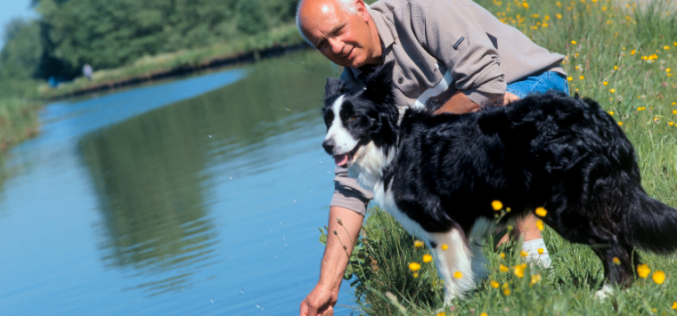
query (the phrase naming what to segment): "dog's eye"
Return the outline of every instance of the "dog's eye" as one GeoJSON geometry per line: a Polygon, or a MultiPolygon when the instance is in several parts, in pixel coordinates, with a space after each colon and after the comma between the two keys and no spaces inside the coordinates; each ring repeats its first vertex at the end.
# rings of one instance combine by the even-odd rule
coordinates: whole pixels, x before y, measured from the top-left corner
{"type": "Polygon", "coordinates": [[[350,116],[347,120],[347,122],[353,122],[357,120],[357,117],[355,116],[351,117],[350,116]]]}

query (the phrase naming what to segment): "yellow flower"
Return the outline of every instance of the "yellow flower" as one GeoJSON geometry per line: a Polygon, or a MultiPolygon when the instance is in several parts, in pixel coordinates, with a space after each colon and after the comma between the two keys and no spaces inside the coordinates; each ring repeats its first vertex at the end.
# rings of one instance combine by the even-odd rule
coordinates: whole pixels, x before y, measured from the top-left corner
{"type": "Polygon", "coordinates": [[[665,281],[666,277],[664,272],[659,270],[657,270],[653,275],[652,277],[654,282],[658,284],[661,284],[665,281]]]}
{"type": "Polygon", "coordinates": [[[669,50],[670,48],[670,47],[666,45],[666,46],[663,47],[664,50],[669,50]]]}
{"type": "Polygon", "coordinates": [[[432,256],[429,254],[425,254],[422,259],[424,263],[428,263],[428,262],[432,261],[432,256]]]}
{"type": "Polygon", "coordinates": [[[504,207],[503,206],[502,202],[498,201],[499,200],[495,200],[491,202],[492,208],[496,211],[500,210],[504,207]]]}
{"type": "Polygon", "coordinates": [[[461,279],[463,276],[462,272],[458,271],[457,270],[454,274],[454,277],[458,279],[461,279]]]}
{"type": "Polygon", "coordinates": [[[528,252],[523,250],[520,252],[520,256],[522,257],[526,257],[528,256],[528,252]]]}
{"type": "Polygon", "coordinates": [[[503,294],[507,296],[511,294],[511,290],[509,288],[505,288],[507,289],[504,289],[503,294]]]}
{"type": "Polygon", "coordinates": [[[618,125],[621,126],[623,125],[623,122],[618,122],[618,125]]]}
{"type": "Polygon", "coordinates": [[[613,88],[609,90],[610,93],[614,93],[617,91],[613,88]]]}
{"type": "Polygon", "coordinates": [[[569,81],[573,81],[573,77],[567,77],[568,82],[569,81]]]}
{"type": "Polygon", "coordinates": [[[562,15],[560,14],[556,14],[557,19],[562,19],[562,15]]]}
{"type": "Polygon", "coordinates": [[[442,244],[441,247],[442,250],[447,250],[448,249],[448,245],[446,244],[442,244]]]}
{"type": "Polygon", "coordinates": [[[677,115],[677,110],[673,110],[672,113],[677,115]]]}
{"type": "Polygon", "coordinates": [[[668,74],[671,70],[671,68],[668,68],[665,70],[668,74]]]}
{"type": "Polygon", "coordinates": [[[536,215],[540,216],[541,217],[545,217],[547,215],[547,211],[542,207],[538,207],[535,211],[536,215]]]}
{"type": "Polygon", "coordinates": [[[635,55],[636,51],[636,50],[633,49],[630,54],[633,55],[635,55]]]}
{"type": "Polygon", "coordinates": [[[413,277],[416,278],[420,275],[417,273],[413,273],[413,277]]]}
{"type": "Polygon", "coordinates": [[[542,220],[538,220],[536,223],[536,225],[539,231],[542,231],[544,228],[544,224],[542,220]]]}
{"type": "Polygon", "coordinates": [[[673,304],[671,308],[673,309],[677,309],[677,302],[673,302],[673,304]]]}
{"type": "Polygon", "coordinates": [[[414,271],[418,271],[421,267],[421,265],[419,263],[413,262],[409,264],[409,268],[410,270],[416,272],[414,271]]]}
{"type": "Polygon", "coordinates": [[[608,82],[604,81],[606,82],[603,82],[603,85],[606,86],[608,85],[608,82]]]}
{"type": "Polygon", "coordinates": [[[576,45],[577,43],[577,42],[573,40],[572,39],[571,44],[576,45]]]}
{"type": "Polygon", "coordinates": [[[510,207],[506,207],[505,211],[506,209],[506,212],[511,212],[511,208],[510,207]]]}
{"type": "Polygon", "coordinates": [[[499,288],[500,284],[497,281],[493,280],[490,282],[490,286],[493,288],[499,288]]]}
{"type": "Polygon", "coordinates": [[[580,80],[584,80],[584,76],[580,76],[580,80]]]}
{"type": "Polygon", "coordinates": [[[418,248],[422,247],[424,246],[424,242],[420,240],[415,240],[414,242],[414,246],[418,248]]]}
{"type": "Polygon", "coordinates": [[[542,248],[538,248],[537,251],[541,256],[544,252],[544,249],[542,248]]]}
{"type": "Polygon", "coordinates": [[[608,115],[614,115],[614,112],[612,111],[607,112],[610,114],[608,115]]]}
{"type": "Polygon", "coordinates": [[[640,264],[639,266],[638,264],[637,271],[638,275],[642,278],[647,278],[651,270],[648,266],[647,264],[640,264]]]}
{"type": "Polygon", "coordinates": [[[614,70],[617,70],[618,68],[618,66],[614,66],[614,70]]]}
{"type": "Polygon", "coordinates": [[[508,272],[509,270],[509,268],[502,264],[500,264],[499,267],[500,272],[508,272]]]}
{"type": "Polygon", "coordinates": [[[523,266],[521,265],[516,265],[514,269],[514,274],[519,278],[525,277],[524,276],[524,270],[525,270],[523,266]]]}
{"type": "Polygon", "coordinates": [[[529,4],[527,2],[523,2],[522,5],[525,9],[529,9],[529,4]]]}
{"type": "Polygon", "coordinates": [[[612,259],[613,263],[613,264],[618,265],[622,264],[621,263],[619,258],[617,257],[615,257],[612,259]]]}
{"type": "Polygon", "coordinates": [[[484,312],[483,312],[479,315],[482,316],[488,316],[488,314],[484,312]]]}
{"type": "Polygon", "coordinates": [[[506,257],[505,253],[502,252],[498,255],[503,259],[506,257]]]}
{"type": "Polygon", "coordinates": [[[530,285],[533,285],[537,283],[541,280],[541,275],[539,274],[534,274],[536,275],[532,275],[531,278],[530,285]]]}
{"type": "Polygon", "coordinates": [[[446,316],[446,313],[444,312],[440,312],[435,316],[446,316]]]}
{"type": "Polygon", "coordinates": [[[677,105],[677,102],[672,102],[673,107],[674,106],[677,105]]]}
{"type": "Polygon", "coordinates": [[[675,123],[671,121],[669,122],[668,123],[669,126],[673,126],[674,124],[675,123]]]}
{"type": "Polygon", "coordinates": [[[578,70],[581,68],[578,66],[573,67],[576,69],[574,70],[578,70]]]}

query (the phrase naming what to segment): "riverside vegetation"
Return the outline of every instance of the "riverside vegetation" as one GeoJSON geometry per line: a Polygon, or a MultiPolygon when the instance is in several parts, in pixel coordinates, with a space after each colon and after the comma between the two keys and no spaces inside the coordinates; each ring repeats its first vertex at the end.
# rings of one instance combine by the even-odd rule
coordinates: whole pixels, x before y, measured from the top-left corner
{"type": "Polygon", "coordinates": [[[5,45],[0,53],[0,151],[38,133],[37,111],[45,98],[55,97],[93,86],[179,68],[200,65],[217,58],[225,58],[272,47],[300,44],[302,40],[293,23],[297,0],[222,0],[170,1],[158,0],[140,1],[126,0],[116,1],[94,0],[33,0],[33,6],[40,15],[39,19],[29,21],[17,19],[5,26],[4,39],[5,45]],[[91,81],[81,77],[81,69],[87,63],[95,69],[91,81]],[[56,89],[48,88],[47,81],[50,77],[54,82],[65,81],[56,89]]]}
{"type": "MultiPolygon", "coordinates": [[[[677,315],[677,255],[660,256],[639,251],[645,263],[637,272],[638,278],[629,288],[617,291],[607,300],[595,300],[595,293],[603,284],[603,269],[600,261],[587,246],[571,244],[546,227],[541,227],[553,264],[551,270],[525,265],[517,240],[494,251],[492,238],[485,242],[484,251],[489,263],[489,278],[480,281],[476,290],[452,302],[453,307],[442,309],[443,288],[427,249],[404,231],[397,222],[379,208],[371,208],[345,275],[356,292],[356,313],[368,315],[671,315],[677,315]]],[[[677,4],[665,1],[621,4],[605,0],[554,1],[550,0],[482,0],[478,2],[493,13],[503,22],[518,28],[543,47],[567,55],[564,65],[572,93],[595,99],[615,118],[635,147],[645,190],[652,196],[673,207],[677,206],[677,62],[677,4]]],[[[320,240],[328,238],[323,230],[320,240]]]]}

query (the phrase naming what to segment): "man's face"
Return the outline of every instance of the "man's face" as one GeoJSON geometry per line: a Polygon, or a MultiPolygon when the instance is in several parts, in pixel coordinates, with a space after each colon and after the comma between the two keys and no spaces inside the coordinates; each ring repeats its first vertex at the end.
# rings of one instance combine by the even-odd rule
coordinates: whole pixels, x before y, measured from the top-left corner
{"type": "Polygon", "coordinates": [[[342,9],[335,0],[305,0],[299,13],[301,22],[301,28],[306,36],[318,49],[321,53],[337,65],[348,67],[358,68],[374,60],[374,39],[368,24],[369,16],[363,3],[359,2],[357,6],[357,14],[350,14],[342,9]]]}

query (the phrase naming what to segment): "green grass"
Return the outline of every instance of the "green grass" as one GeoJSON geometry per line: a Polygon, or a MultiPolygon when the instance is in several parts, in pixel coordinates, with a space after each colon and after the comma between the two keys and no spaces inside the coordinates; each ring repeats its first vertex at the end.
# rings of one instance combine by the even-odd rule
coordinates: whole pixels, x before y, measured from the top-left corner
{"type": "MultiPolygon", "coordinates": [[[[677,284],[671,278],[677,274],[676,256],[663,257],[641,252],[643,259],[653,271],[661,270],[668,276],[664,284],[656,284],[651,278],[639,279],[629,288],[616,292],[615,297],[602,301],[596,300],[593,295],[603,285],[603,273],[601,263],[588,246],[570,244],[547,227],[543,232],[553,263],[553,269],[526,268],[523,278],[514,273],[514,267],[523,263],[518,248],[511,244],[494,252],[491,239],[486,241],[484,252],[489,262],[490,277],[480,281],[476,290],[468,294],[465,299],[454,299],[452,310],[446,309],[446,315],[478,315],[482,312],[493,315],[676,315],[671,306],[677,299],[677,284]],[[531,284],[534,275],[540,275],[540,281],[531,284]],[[510,268],[509,272],[500,272],[500,265],[510,268]],[[491,287],[492,280],[498,282],[499,288],[491,287]],[[504,293],[506,288],[510,290],[509,296],[504,293]],[[505,258],[500,257],[500,253],[505,253],[505,258]]],[[[390,216],[378,208],[371,208],[361,238],[352,258],[346,276],[352,280],[359,306],[356,310],[357,314],[376,315],[436,315],[442,307],[443,289],[433,263],[422,263],[422,257],[430,252],[425,247],[416,248],[412,237],[390,216]],[[419,262],[422,266],[417,277],[408,268],[409,262],[419,262]],[[397,298],[396,304],[388,296],[397,298]]]]}
{"type": "MultiPolygon", "coordinates": [[[[645,190],[652,196],[672,206],[677,205],[677,73],[677,4],[665,2],[620,5],[607,1],[576,0],[571,2],[546,0],[512,1],[477,1],[508,24],[515,26],[542,46],[567,56],[564,66],[569,75],[571,92],[596,99],[618,121],[635,147],[645,190]]],[[[453,301],[454,311],[446,310],[446,315],[480,315],[483,311],[489,315],[677,315],[672,307],[677,298],[677,255],[663,256],[640,253],[653,272],[661,269],[668,276],[664,284],[656,284],[651,278],[639,279],[631,286],[605,301],[594,300],[594,294],[602,285],[603,273],[600,261],[587,246],[570,244],[546,227],[544,237],[553,261],[552,270],[526,270],[524,278],[514,275],[514,267],[522,263],[516,247],[501,250],[507,254],[504,260],[489,245],[484,248],[491,273],[467,298],[453,301]],[[496,289],[489,286],[492,280],[508,286],[511,295],[505,295],[502,288],[496,289]],[[531,277],[534,273],[543,276],[539,283],[530,285],[531,277]],[[504,273],[498,271],[501,264],[513,269],[504,273]]],[[[374,208],[366,221],[361,240],[353,255],[347,274],[352,280],[359,306],[356,313],[372,315],[435,315],[442,304],[443,290],[432,263],[423,263],[417,278],[407,267],[410,262],[421,262],[428,249],[414,247],[412,238],[388,214],[374,208]]]]}
{"type": "Polygon", "coordinates": [[[207,63],[215,59],[225,58],[245,53],[282,45],[293,45],[304,42],[297,30],[295,24],[289,24],[278,27],[260,35],[243,37],[232,41],[217,44],[207,47],[151,56],[145,56],[126,66],[114,69],[107,69],[95,71],[91,81],[83,77],[77,78],[71,82],[60,85],[58,89],[51,89],[44,84],[39,88],[44,98],[56,97],[91,87],[127,79],[146,76],[156,73],[170,70],[187,66],[193,67],[207,63]]]}
{"type": "Polygon", "coordinates": [[[0,83],[0,152],[5,151],[15,144],[38,134],[39,128],[37,113],[40,107],[40,103],[36,101],[38,97],[37,85],[35,81],[29,80],[2,80],[0,83]]]}

